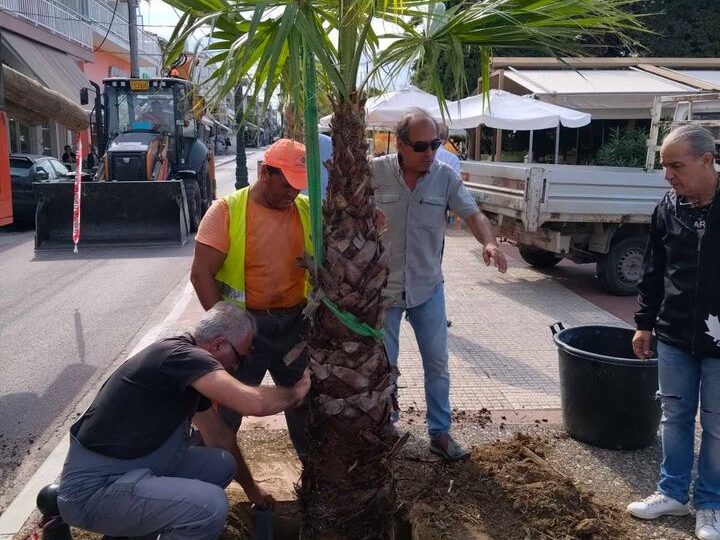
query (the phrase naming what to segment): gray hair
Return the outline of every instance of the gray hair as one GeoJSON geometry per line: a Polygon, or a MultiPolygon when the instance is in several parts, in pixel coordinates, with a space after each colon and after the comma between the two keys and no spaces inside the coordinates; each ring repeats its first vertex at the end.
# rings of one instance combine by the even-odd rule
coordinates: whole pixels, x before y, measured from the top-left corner
{"type": "Polygon", "coordinates": [[[667,135],[663,141],[663,146],[670,144],[683,143],[687,143],[693,155],[699,157],[707,153],[715,156],[715,144],[713,136],[708,130],[700,126],[690,125],[684,125],[674,129],[667,135]]]}
{"type": "Polygon", "coordinates": [[[422,120],[428,120],[435,125],[436,131],[440,132],[440,128],[438,123],[430,114],[427,110],[417,107],[411,107],[403,116],[396,126],[395,130],[397,139],[401,140],[405,142],[410,142],[409,135],[410,126],[414,122],[422,120]]]}
{"type": "Polygon", "coordinates": [[[255,334],[255,325],[253,320],[247,311],[227,301],[220,301],[209,310],[205,314],[196,325],[193,334],[198,342],[209,343],[218,337],[224,337],[232,341],[241,341],[248,333],[255,334]]]}

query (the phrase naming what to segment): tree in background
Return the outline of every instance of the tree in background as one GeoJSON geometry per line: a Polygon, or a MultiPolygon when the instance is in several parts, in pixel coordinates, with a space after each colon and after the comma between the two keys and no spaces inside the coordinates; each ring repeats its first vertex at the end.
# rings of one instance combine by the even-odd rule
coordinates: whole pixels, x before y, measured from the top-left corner
{"type": "Polygon", "coordinates": [[[395,538],[396,489],[392,471],[394,457],[401,445],[389,430],[393,376],[380,336],[389,301],[381,294],[387,282],[389,253],[380,242],[382,222],[376,218],[365,128],[365,101],[370,84],[381,72],[391,78],[418,58],[428,69],[429,88],[443,100],[443,76],[453,79],[458,89],[465,85],[464,45],[480,46],[481,71],[487,74],[491,49],[510,45],[537,49],[551,55],[572,55],[578,50],[577,34],[623,33],[640,25],[623,10],[627,0],[496,0],[458,5],[445,11],[441,5],[417,0],[327,0],[307,1],[275,0],[165,0],[184,13],[171,40],[171,50],[181,50],[191,33],[212,21],[209,64],[216,64],[214,95],[219,100],[245,76],[252,78],[256,92],[263,91],[266,101],[279,89],[282,77],[293,103],[302,109],[305,88],[303,62],[313,62],[332,105],[333,162],[328,165],[330,182],[323,211],[325,259],[316,271],[309,259],[313,288],[306,313],[313,318],[308,344],[313,381],[310,398],[310,452],[304,463],[299,494],[304,520],[304,537],[316,539],[337,538],[395,538]],[[377,20],[394,25],[391,43],[383,46],[374,25],[377,20]],[[436,66],[442,54],[449,67],[442,75],[436,66]],[[373,67],[361,78],[360,69],[370,58],[373,67]]]}
{"type": "MultiPolygon", "coordinates": [[[[716,0],[640,0],[625,7],[628,11],[637,15],[648,14],[642,17],[643,23],[650,32],[630,32],[631,40],[621,39],[609,34],[584,40],[584,54],[589,56],[612,57],[640,56],[645,57],[720,57],[720,40],[717,33],[720,28],[720,2],[716,0]]],[[[480,51],[478,47],[467,47],[464,62],[469,87],[458,90],[450,74],[450,66],[444,54],[438,58],[437,69],[443,81],[443,89],[448,99],[460,99],[474,92],[481,72],[480,51]]],[[[511,46],[493,49],[496,56],[518,57],[553,56],[546,51],[511,46]]],[[[413,84],[427,91],[432,91],[428,76],[428,66],[416,64],[412,74],[413,84]]],[[[458,4],[458,0],[453,0],[445,4],[449,6],[458,4]]]]}

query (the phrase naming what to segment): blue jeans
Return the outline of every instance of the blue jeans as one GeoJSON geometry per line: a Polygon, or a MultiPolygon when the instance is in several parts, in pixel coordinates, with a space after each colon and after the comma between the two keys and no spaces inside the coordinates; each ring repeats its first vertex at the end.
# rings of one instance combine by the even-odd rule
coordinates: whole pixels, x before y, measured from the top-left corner
{"type": "Polygon", "coordinates": [[[431,437],[436,434],[449,432],[451,423],[451,412],[449,400],[450,384],[448,366],[448,338],[445,306],[444,287],[440,284],[430,299],[418,306],[410,308],[395,307],[390,309],[386,315],[384,326],[385,337],[384,342],[390,364],[397,367],[399,348],[399,333],[403,313],[407,312],[408,318],[413,328],[423,363],[425,392],[427,408],[426,418],[429,433],[431,437]]]}
{"type": "Polygon", "coordinates": [[[698,476],[694,491],[694,505],[696,509],[720,509],[720,358],[698,357],[686,351],[662,342],[658,342],[659,372],[659,396],[662,406],[661,430],[663,458],[658,489],[667,496],[684,503],[688,498],[694,456],[695,420],[699,401],[702,432],[701,445],[698,464],[698,476]]]}

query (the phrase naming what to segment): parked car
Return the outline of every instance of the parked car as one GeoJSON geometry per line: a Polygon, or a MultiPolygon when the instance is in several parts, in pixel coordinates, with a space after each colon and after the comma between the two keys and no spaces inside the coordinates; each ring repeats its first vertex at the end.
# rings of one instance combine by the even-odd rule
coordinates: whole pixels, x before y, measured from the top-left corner
{"type": "Polygon", "coordinates": [[[55,158],[43,155],[29,154],[10,154],[10,169],[12,196],[13,216],[15,222],[34,223],[35,218],[36,198],[33,189],[33,182],[39,182],[66,181],[69,170],[64,164],[55,158]]]}

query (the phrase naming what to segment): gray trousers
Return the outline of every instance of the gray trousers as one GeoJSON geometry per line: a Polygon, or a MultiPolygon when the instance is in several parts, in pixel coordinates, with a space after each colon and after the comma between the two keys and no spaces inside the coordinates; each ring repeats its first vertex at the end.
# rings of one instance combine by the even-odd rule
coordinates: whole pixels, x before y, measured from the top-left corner
{"type": "Polygon", "coordinates": [[[160,534],[163,540],[208,540],[218,538],[224,529],[228,510],[228,500],[223,488],[229,484],[235,473],[235,461],[233,456],[224,450],[188,445],[188,423],[180,426],[161,447],[144,457],[129,460],[107,457],[84,448],[74,436],[76,425],[71,430],[70,447],[61,476],[58,503],[62,518],[70,525],[111,536],[126,537],[139,537],[152,534],[160,534]]]}

